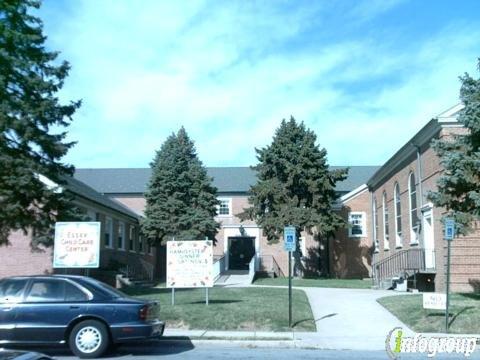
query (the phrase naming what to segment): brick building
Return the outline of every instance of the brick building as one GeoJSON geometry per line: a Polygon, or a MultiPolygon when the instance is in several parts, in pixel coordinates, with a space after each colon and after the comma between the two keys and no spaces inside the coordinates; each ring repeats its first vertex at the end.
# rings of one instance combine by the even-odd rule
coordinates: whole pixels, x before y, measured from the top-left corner
{"type": "MultiPolygon", "coordinates": [[[[65,190],[74,195],[74,203],[93,221],[101,221],[100,267],[104,270],[119,271],[128,264],[132,271],[142,271],[147,273],[153,270],[156,265],[155,251],[145,243],[139,234],[139,214],[118,202],[99,193],[85,184],[73,178],[69,178],[65,190]]],[[[21,231],[16,231],[11,234],[9,239],[10,245],[0,247],[0,277],[18,275],[45,274],[54,272],[53,266],[53,248],[41,248],[34,250],[30,247],[31,234],[25,234],[21,231]]],[[[78,269],[62,269],[61,272],[78,273],[78,269]]],[[[95,275],[95,270],[92,270],[92,275],[95,275]]],[[[103,274],[98,273],[98,278],[103,274]]]]}
{"type": "MultiPolygon", "coordinates": [[[[273,244],[268,242],[258,225],[251,221],[241,222],[237,215],[247,207],[250,187],[257,181],[254,171],[247,167],[219,167],[215,168],[207,168],[208,175],[213,178],[213,184],[218,190],[218,197],[221,203],[216,220],[222,225],[217,235],[214,256],[218,258],[225,257],[226,270],[246,270],[253,255],[258,261],[258,269],[283,275],[288,273],[288,258],[281,241],[273,244]]],[[[295,261],[301,261],[304,275],[318,275],[321,267],[331,270],[334,276],[345,277],[368,277],[371,272],[371,236],[367,230],[369,210],[368,202],[364,202],[359,207],[357,194],[359,186],[363,186],[360,198],[364,199],[366,190],[365,183],[379,167],[373,166],[355,166],[350,168],[348,178],[337,185],[337,191],[342,197],[341,202],[336,205],[337,211],[343,211],[347,216],[357,216],[357,232],[345,229],[339,231],[334,241],[329,244],[320,244],[312,235],[304,234],[300,241],[301,257],[297,257],[295,261]],[[322,264],[322,261],[328,261],[328,257],[322,257],[325,251],[339,257],[330,259],[331,264],[322,264]],[[340,254],[341,245],[348,250],[348,256],[340,254]]],[[[150,168],[124,169],[77,169],[75,177],[111,199],[120,203],[142,215],[146,204],[144,196],[151,172],[150,168]]],[[[157,274],[164,274],[163,247],[159,251],[159,255],[157,274]]]]}
{"type": "MultiPolygon", "coordinates": [[[[431,146],[432,139],[443,138],[466,131],[455,119],[462,106],[456,106],[431,120],[382,166],[350,166],[348,178],[337,184],[336,190],[341,197],[335,207],[349,223],[349,227],[338,231],[328,242],[319,241],[312,235],[304,234],[300,240],[301,254],[294,259],[306,275],[328,274],[341,278],[360,278],[372,276],[378,287],[390,287],[393,281],[405,279],[408,286],[430,291],[445,289],[446,244],[443,238],[441,219],[445,212],[428,201],[427,192],[436,190],[436,183],[443,170],[431,146]]],[[[139,234],[139,220],[145,208],[144,194],[150,177],[150,168],[124,169],[77,169],[74,179],[70,179],[67,188],[75,197],[75,202],[93,219],[102,223],[101,270],[115,270],[128,268],[128,272],[158,278],[165,277],[165,246],[151,248],[139,234]]],[[[220,202],[217,219],[221,226],[214,251],[215,258],[224,258],[226,269],[235,270],[247,269],[252,258],[257,260],[257,270],[273,272],[280,276],[288,272],[287,257],[281,241],[274,244],[268,243],[260,228],[252,221],[241,222],[238,216],[248,204],[249,189],[256,181],[255,173],[248,167],[207,168],[217,189],[220,202]]],[[[38,253],[30,251],[30,236],[18,232],[11,234],[11,246],[0,248],[0,276],[53,272],[51,248],[38,253]]],[[[475,232],[466,237],[455,239],[452,246],[452,291],[480,291],[480,223],[477,223],[475,232]]]]}
{"type": "MultiPolygon", "coordinates": [[[[402,277],[418,284],[410,284],[424,290],[444,290],[446,267],[446,242],[443,238],[443,227],[441,220],[446,210],[434,206],[428,199],[428,192],[437,190],[436,183],[443,171],[438,158],[431,146],[432,140],[465,133],[465,129],[457,122],[456,117],[462,106],[457,105],[431,120],[381,167],[368,181],[371,197],[372,229],[375,251],[373,258],[373,272],[378,285],[382,287],[391,283],[391,279],[402,277]]],[[[480,289],[480,237],[479,224],[474,224],[477,230],[468,236],[455,239],[452,244],[451,273],[451,287],[453,291],[471,291],[480,289]]]]}

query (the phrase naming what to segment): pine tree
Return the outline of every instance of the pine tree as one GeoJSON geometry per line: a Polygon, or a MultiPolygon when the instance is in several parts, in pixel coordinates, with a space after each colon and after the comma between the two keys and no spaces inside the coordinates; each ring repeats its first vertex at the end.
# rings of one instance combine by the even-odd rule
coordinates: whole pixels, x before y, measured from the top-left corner
{"type": "Polygon", "coordinates": [[[64,141],[67,134],[60,129],[67,127],[75,110],[81,105],[78,101],[62,106],[56,94],[62,87],[70,67],[67,62],[58,63],[57,59],[58,53],[46,51],[41,20],[31,15],[32,9],[39,8],[40,2],[33,0],[5,0],[0,2],[0,191],[0,244],[6,244],[11,231],[17,230],[32,231],[34,238],[40,241],[51,241],[51,237],[46,237],[55,221],[68,218],[70,214],[70,203],[65,191],[61,192],[47,186],[41,180],[43,176],[60,185],[65,184],[63,176],[72,174],[73,168],[60,161],[74,143],[64,141]]]}
{"type": "MultiPolygon", "coordinates": [[[[453,137],[434,141],[433,146],[440,159],[444,172],[438,181],[438,191],[429,193],[429,197],[436,206],[445,207],[447,211],[447,216],[455,219],[458,233],[467,234],[472,228],[472,221],[480,219],[480,79],[475,80],[467,74],[460,78],[462,83],[460,91],[460,99],[464,106],[458,115],[458,122],[464,126],[466,130],[465,134],[453,135],[453,137]]],[[[479,60],[479,71],[480,69],[480,58],[479,60]]]]}
{"type": "Polygon", "coordinates": [[[198,157],[193,143],[189,138],[183,126],[176,134],[172,134],[165,142],[157,152],[155,158],[151,164],[152,173],[146,194],[146,202],[145,217],[142,223],[142,231],[150,242],[158,244],[173,238],[177,240],[201,240],[206,238],[215,240],[215,236],[219,228],[219,224],[214,220],[217,210],[217,190],[212,184],[212,179],[208,177],[207,172],[198,157]]]}
{"type": "MultiPolygon", "coordinates": [[[[314,132],[306,128],[303,122],[298,123],[292,116],[289,121],[282,121],[274,136],[272,143],[267,147],[256,150],[259,163],[253,167],[257,174],[258,182],[251,188],[250,205],[241,216],[244,219],[255,220],[271,243],[277,242],[283,235],[284,227],[289,225],[296,226],[298,239],[302,231],[315,234],[324,241],[333,235],[336,230],[345,225],[344,221],[341,216],[334,212],[332,207],[338,196],[335,190],[335,183],[346,178],[347,170],[336,170],[330,171],[327,162],[327,151],[316,144],[316,136],[314,132]]],[[[298,247],[295,254],[297,260],[300,256],[298,247]]],[[[298,266],[301,261],[295,261],[298,266]]]]}

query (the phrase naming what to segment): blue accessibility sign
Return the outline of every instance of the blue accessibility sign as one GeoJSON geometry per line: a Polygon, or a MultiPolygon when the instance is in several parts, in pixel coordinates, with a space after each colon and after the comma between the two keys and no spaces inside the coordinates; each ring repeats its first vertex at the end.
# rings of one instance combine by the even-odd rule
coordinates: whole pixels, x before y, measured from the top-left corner
{"type": "Polygon", "coordinates": [[[444,238],[449,241],[453,240],[455,236],[455,223],[454,219],[450,218],[446,218],[444,223],[445,227],[445,231],[444,238]]]}
{"type": "Polygon", "coordinates": [[[285,251],[289,251],[290,252],[295,251],[296,247],[296,231],[295,227],[291,226],[289,226],[284,228],[284,247],[285,251]]]}

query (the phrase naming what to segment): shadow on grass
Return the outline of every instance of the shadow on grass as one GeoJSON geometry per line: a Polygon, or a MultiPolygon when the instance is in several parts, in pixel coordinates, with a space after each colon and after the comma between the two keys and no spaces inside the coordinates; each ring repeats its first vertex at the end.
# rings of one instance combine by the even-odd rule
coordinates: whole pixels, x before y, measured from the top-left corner
{"type": "MultiPolygon", "coordinates": [[[[243,300],[209,300],[209,304],[225,304],[234,303],[243,302],[243,300]]],[[[201,300],[203,301],[197,301],[185,303],[183,304],[204,304],[205,302],[205,300],[201,300]]]]}
{"type": "Polygon", "coordinates": [[[461,296],[471,299],[475,300],[480,301],[480,294],[478,293],[464,293],[460,294],[461,296]]]}
{"type": "Polygon", "coordinates": [[[454,315],[451,319],[449,323],[449,326],[451,326],[453,322],[457,319],[457,317],[466,311],[471,310],[469,309],[473,309],[476,307],[471,306],[467,306],[469,307],[466,307],[461,310],[454,315]]]}
{"type": "MultiPolygon", "coordinates": [[[[151,295],[160,294],[171,293],[172,289],[170,288],[151,288],[135,287],[132,287],[128,288],[122,288],[121,291],[130,296],[134,296],[151,295]]],[[[176,293],[186,291],[190,291],[193,289],[187,288],[176,288],[175,291],[176,293]]]]}
{"type": "MultiPolygon", "coordinates": [[[[473,306],[469,306],[465,307],[459,311],[455,313],[456,312],[450,312],[449,315],[450,320],[449,322],[449,326],[451,326],[456,319],[463,313],[467,311],[476,308],[473,306]]],[[[438,312],[430,313],[425,316],[429,317],[445,317],[445,312],[441,311],[438,312]]]]}
{"type": "Polygon", "coordinates": [[[316,320],[312,318],[300,320],[296,322],[291,326],[294,327],[295,327],[300,324],[306,322],[312,322],[316,324],[317,322],[327,318],[333,317],[339,314],[337,313],[333,313],[320,317],[322,318],[316,319],[316,320]]]}

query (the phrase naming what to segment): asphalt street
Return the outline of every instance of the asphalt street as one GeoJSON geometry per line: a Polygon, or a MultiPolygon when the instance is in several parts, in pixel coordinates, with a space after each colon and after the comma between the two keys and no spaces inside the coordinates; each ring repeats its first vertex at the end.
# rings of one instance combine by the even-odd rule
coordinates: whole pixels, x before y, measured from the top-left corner
{"type": "MultiPolygon", "coordinates": [[[[347,359],[363,360],[372,359],[390,359],[385,351],[320,350],[308,349],[280,348],[262,348],[220,345],[196,345],[185,343],[180,344],[176,342],[156,342],[152,343],[118,347],[102,359],[106,360],[129,359],[147,360],[158,359],[196,359],[194,360],[221,359],[270,359],[281,360],[304,359],[330,359],[334,360],[347,359]]],[[[57,348],[53,349],[43,348],[29,349],[31,350],[40,351],[60,360],[70,360],[77,359],[65,348],[57,348]]],[[[468,358],[458,354],[450,355],[438,355],[434,359],[480,359],[480,351],[477,351],[468,358]]],[[[398,359],[429,359],[426,354],[402,354],[398,359]]]]}

